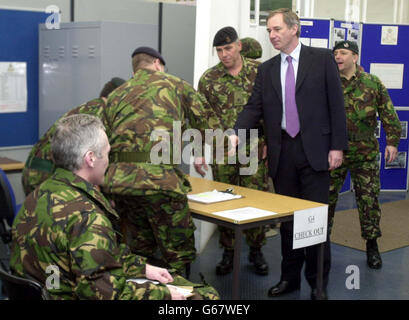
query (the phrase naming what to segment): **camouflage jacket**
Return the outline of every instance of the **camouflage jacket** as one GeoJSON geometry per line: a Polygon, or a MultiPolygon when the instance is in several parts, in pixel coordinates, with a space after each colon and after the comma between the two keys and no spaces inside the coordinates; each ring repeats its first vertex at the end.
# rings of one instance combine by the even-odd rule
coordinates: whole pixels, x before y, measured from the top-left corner
{"type": "Polygon", "coordinates": [[[42,283],[47,285],[47,278],[54,274],[47,269],[51,265],[59,269],[59,283],[50,281],[54,288],[47,288],[52,298],[57,299],[170,299],[170,293],[166,286],[147,283],[141,285],[125,281],[129,278],[144,277],[146,259],[132,254],[124,244],[118,245],[117,238],[111,220],[117,220],[118,216],[104,196],[92,185],[69,171],[57,167],[54,174],[29,195],[15,218],[12,229],[12,252],[10,262],[12,272],[22,277],[33,278],[42,283]]]}
{"type": "MultiPolygon", "coordinates": [[[[51,141],[56,129],[56,125],[55,124],[48,129],[48,130],[33,147],[28,157],[22,173],[22,183],[25,194],[27,195],[50,176],[54,170],[51,151],[51,141]]],[[[62,116],[63,117],[81,113],[93,115],[100,117],[103,121],[104,117],[105,103],[102,98],[97,98],[81,105],[71,110],[62,116]]]]}
{"type": "Polygon", "coordinates": [[[204,95],[208,102],[221,119],[224,130],[229,128],[233,128],[237,118],[237,116],[242,110],[251,94],[257,73],[257,68],[260,63],[261,62],[243,57],[243,68],[237,76],[233,76],[229,74],[221,62],[215,66],[207,70],[202,76],[199,81],[198,91],[204,95]]]}
{"type": "Polygon", "coordinates": [[[377,126],[377,116],[378,114],[386,134],[387,145],[398,146],[400,140],[401,130],[401,125],[387,90],[380,80],[374,75],[365,72],[358,68],[354,76],[348,80],[343,77],[341,77],[344,94],[349,142],[349,152],[354,152],[354,150],[363,154],[377,151],[373,149],[374,145],[378,145],[375,135],[375,131],[377,126]]]}
{"type": "Polygon", "coordinates": [[[198,129],[204,138],[204,130],[208,128],[212,129],[221,128],[219,120],[212,110],[207,104],[205,99],[186,82],[179,78],[165,73],[139,68],[132,78],[110,94],[107,105],[107,119],[108,125],[107,132],[111,146],[110,164],[107,171],[103,191],[108,194],[139,195],[170,191],[185,194],[189,192],[191,188],[186,176],[177,166],[181,162],[181,158],[177,159],[181,152],[181,132],[176,134],[178,126],[182,131],[189,127],[198,129]],[[170,154],[167,164],[153,164],[150,155],[155,153],[160,156],[159,145],[168,146],[170,154]],[[165,134],[168,139],[168,143],[161,143],[165,140],[157,141],[152,137],[154,133],[165,134]],[[129,155],[128,159],[121,159],[120,155],[129,155]]]}

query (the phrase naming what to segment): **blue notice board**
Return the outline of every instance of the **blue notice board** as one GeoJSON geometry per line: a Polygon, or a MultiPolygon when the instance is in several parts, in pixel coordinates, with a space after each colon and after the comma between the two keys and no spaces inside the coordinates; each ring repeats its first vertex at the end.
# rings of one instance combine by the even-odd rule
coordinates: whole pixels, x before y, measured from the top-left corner
{"type": "Polygon", "coordinates": [[[388,89],[389,94],[395,106],[406,107],[409,109],[409,53],[409,25],[390,25],[368,24],[363,24],[362,36],[361,59],[361,64],[366,72],[370,72],[371,63],[400,64],[404,64],[403,73],[403,84],[402,89],[388,89]],[[398,29],[397,45],[385,45],[381,44],[383,26],[390,26],[399,28],[398,29]]]}
{"type": "Polygon", "coordinates": [[[403,73],[402,88],[388,88],[388,92],[395,107],[400,120],[403,126],[403,130],[400,143],[398,147],[399,154],[398,158],[392,166],[385,165],[384,156],[384,152],[386,145],[386,138],[385,133],[382,127],[380,129],[379,139],[380,151],[380,168],[381,190],[408,190],[407,182],[408,180],[408,147],[407,126],[409,119],[409,41],[409,25],[399,25],[363,24],[362,34],[361,57],[361,64],[366,71],[371,72],[371,63],[403,65],[403,73]],[[382,39],[389,26],[397,31],[396,43],[386,44],[382,39]]]}
{"type": "Polygon", "coordinates": [[[300,18],[301,28],[301,32],[300,34],[301,42],[308,45],[314,46],[313,43],[316,40],[323,39],[327,39],[327,48],[328,48],[330,36],[331,24],[331,20],[325,19],[316,19],[300,18]]]}
{"type": "Polygon", "coordinates": [[[401,122],[402,128],[402,133],[400,143],[398,147],[398,158],[393,163],[389,165],[385,163],[384,154],[386,143],[386,135],[384,130],[381,125],[380,134],[378,139],[379,143],[380,159],[380,172],[381,190],[408,190],[407,182],[408,178],[408,149],[409,145],[408,140],[408,134],[409,110],[396,110],[398,116],[401,122]]]}
{"type": "Polygon", "coordinates": [[[0,62],[26,62],[27,66],[27,112],[9,113],[0,113],[0,147],[27,145],[31,145],[37,142],[38,138],[38,100],[39,80],[38,69],[39,53],[38,44],[39,24],[44,23],[49,15],[44,12],[0,9],[0,62]]]}
{"type": "Polygon", "coordinates": [[[332,41],[331,48],[333,48],[338,42],[346,40],[352,41],[357,43],[359,48],[360,40],[359,36],[360,30],[360,24],[358,23],[342,21],[334,20],[332,34],[332,41]]]}

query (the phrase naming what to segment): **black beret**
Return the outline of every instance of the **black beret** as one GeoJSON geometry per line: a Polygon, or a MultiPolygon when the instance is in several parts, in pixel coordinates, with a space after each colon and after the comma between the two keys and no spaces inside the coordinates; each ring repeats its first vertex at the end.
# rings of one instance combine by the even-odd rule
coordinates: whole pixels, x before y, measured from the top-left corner
{"type": "Polygon", "coordinates": [[[228,26],[221,29],[217,32],[214,38],[213,45],[214,46],[221,46],[229,44],[234,42],[238,40],[238,35],[236,31],[233,27],[228,26]]]}
{"type": "Polygon", "coordinates": [[[346,49],[351,51],[357,54],[359,54],[359,50],[357,45],[355,42],[349,41],[343,41],[339,42],[334,46],[333,51],[337,50],[338,49],[346,49]]]}
{"type": "Polygon", "coordinates": [[[131,56],[132,58],[137,54],[143,53],[159,59],[162,63],[164,65],[166,65],[165,61],[161,54],[159,52],[152,48],[148,47],[137,47],[139,48],[135,49],[131,56]]]}

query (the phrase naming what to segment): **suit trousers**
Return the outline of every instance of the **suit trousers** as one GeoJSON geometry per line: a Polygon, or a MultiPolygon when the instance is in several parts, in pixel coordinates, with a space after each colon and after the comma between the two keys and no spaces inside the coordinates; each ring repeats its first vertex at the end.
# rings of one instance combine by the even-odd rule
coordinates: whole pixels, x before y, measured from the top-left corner
{"type": "MultiPolygon", "coordinates": [[[[323,203],[328,203],[329,193],[329,184],[330,178],[329,171],[315,171],[310,165],[305,154],[300,134],[293,138],[282,129],[282,139],[280,157],[277,172],[273,180],[276,193],[279,194],[298,198],[323,203]]],[[[281,281],[288,281],[296,286],[300,284],[302,267],[305,261],[305,276],[311,288],[316,288],[317,272],[318,245],[293,250],[293,221],[281,223],[280,227],[282,256],[281,271],[281,281]]],[[[324,289],[327,285],[331,262],[330,243],[328,237],[324,247],[324,276],[323,281],[324,289]]]]}

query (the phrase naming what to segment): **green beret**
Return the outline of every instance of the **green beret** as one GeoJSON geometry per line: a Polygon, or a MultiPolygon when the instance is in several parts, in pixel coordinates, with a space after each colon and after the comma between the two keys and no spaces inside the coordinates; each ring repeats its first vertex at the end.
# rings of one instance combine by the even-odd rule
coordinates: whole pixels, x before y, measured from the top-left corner
{"type": "Polygon", "coordinates": [[[221,29],[217,32],[214,38],[213,44],[214,48],[216,46],[221,46],[229,44],[234,42],[238,40],[238,35],[236,31],[233,27],[228,26],[221,29]]]}
{"type": "Polygon", "coordinates": [[[333,51],[334,51],[338,49],[346,49],[351,51],[357,54],[359,54],[359,50],[357,45],[355,42],[349,41],[343,41],[336,43],[336,44],[333,49],[333,51]]]}
{"type": "Polygon", "coordinates": [[[247,37],[240,40],[242,44],[242,48],[241,52],[242,56],[246,57],[247,58],[257,59],[261,57],[262,55],[262,49],[261,45],[256,39],[248,37],[247,37]]]}

